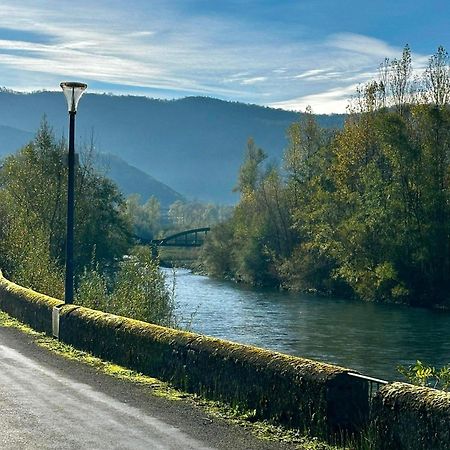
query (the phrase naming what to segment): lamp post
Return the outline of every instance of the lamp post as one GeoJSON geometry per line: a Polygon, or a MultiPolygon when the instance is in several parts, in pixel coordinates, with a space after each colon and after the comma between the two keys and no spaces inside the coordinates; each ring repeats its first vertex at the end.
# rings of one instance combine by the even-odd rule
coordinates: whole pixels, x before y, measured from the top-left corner
{"type": "Polygon", "coordinates": [[[62,82],[60,85],[67,100],[69,116],[69,141],[68,164],[68,180],[67,203],[67,221],[66,244],[66,261],[65,284],[65,304],[73,303],[74,285],[74,263],[73,258],[74,236],[74,207],[75,185],[75,147],[74,143],[75,137],[75,117],[79,100],[87,87],[86,84],[78,82],[62,82]]]}

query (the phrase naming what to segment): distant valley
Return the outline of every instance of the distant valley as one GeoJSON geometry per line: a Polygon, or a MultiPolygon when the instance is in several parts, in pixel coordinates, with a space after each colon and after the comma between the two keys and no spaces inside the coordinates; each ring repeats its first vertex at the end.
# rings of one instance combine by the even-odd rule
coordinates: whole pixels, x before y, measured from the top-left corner
{"type": "MultiPolygon", "coordinates": [[[[137,188],[144,200],[152,192],[151,183],[164,183],[157,195],[162,203],[183,197],[219,203],[234,203],[238,198],[232,192],[248,138],[253,137],[257,145],[265,150],[271,159],[279,160],[286,145],[285,135],[288,126],[301,117],[298,113],[204,97],[191,97],[171,101],[151,99],[145,97],[87,94],[80,102],[77,118],[77,144],[87,144],[93,135],[96,148],[101,152],[116,155],[110,159],[110,176],[117,181],[126,194],[137,188]],[[152,176],[146,178],[142,173],[152,176]]],[[[67,135],[67,117],[66,104],[61,92],[41,92],[29,94],[14,93],[4,90],[0,94],[0,156],[16,150],[32,138],[44,115],[53,127],[57,136],[67,135]]],[[[345,115],[317,115],[318,122],[325,127],[342,127],[345,115]]]]}

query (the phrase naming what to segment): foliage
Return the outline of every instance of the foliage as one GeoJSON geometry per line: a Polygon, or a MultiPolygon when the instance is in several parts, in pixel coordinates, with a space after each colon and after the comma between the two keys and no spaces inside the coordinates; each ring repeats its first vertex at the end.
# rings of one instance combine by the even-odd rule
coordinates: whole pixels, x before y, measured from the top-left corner
{"type": "MultiPolygon", "coordinates": [[[[75,239],[74,243],[77,293],[77,303],[90,307],[166,325],[174,324],[174,307],[173,296],[166,287],[164,278],[148,250],[136,248],[130,252],[132,231],[131,226],[131,215],[135,218],[134,227],[153,226],[153,232],[159,219],[159,206],[153,198],[140,208],[136,198],[129,199],[127,210],[124,199],[113,182],[98,173],[93,167],[92,149],[87,149],[76,168],[75,239]]],[[[67,172],[65,143],[57,141],[45,118],[33,141],[17,152],[4,160],[0,170],[0,265],[6,276],[18,283],[57,298],[63,298],[63,282],[65,253],[67,172]]]]}
{"type": "Polygon", "coordinates": [[[228,278],[233,276],[233,270],[235,265],[233,259],[233,253],[232,249],[233,245],[233,227],[230,221],[228,221],[217,225],[211,230],[205,243],[202,250],[202,257],[203,263],[207,268],[210,275],[223,278],[228,278]]]}
{"type": "Polygon", "coordinates": [[[138,194],[131,194],[126,201],[126,206],[127,212],[133,225],[133,231],[136,236],[146,239],[153,239],[158,233],[161,228],[161,210],[159,201],[154,197],[150,197],[142,206],[140,203],[140,198],[138,194]]]}
{"type": "MultiPolygon", "coordinates": [[[[32,283],[34,288],[43,289],[27,277],[44,270],[41,266],[46,267],[49,275],[54,272],[53,282],[60,270],[53,270],[63,265],[65,257],[67,172],[65,143],[56,141],[52,130],[44,119],[33,141],[14,154],[4,159],[0,172],[0,195],[2,207],[2,251],[0,263],[9,276],[27,284],[32,283]]],[[[88,264],[95,248],[96,261],[103,267],[113,264],[115,259],[124,254],[130,244],[130,225],[124,213],[124,201],[116,186],[108,179],[99,175],[93,168],[88,151],[76,169],[75,238],[75,263],[78,273],[88,264]]]]}
{"type": "Polygon", "coordinates": [[[108,280],[105,275],[98,270],[98,266],[94,266],[90,271],[86,269],[80,281],[76,297],[76,303],[87,307],[152,323],[168,326],[176,326],[174,313],[175,305],[173,292],[169,291],[165,284],[165,277],[159,269],[158,261],[152,258],[149,248],[141,247],[135,247],[129,255],[125,256],[112,280],[108,280]]]}
{"type": "Polygon", "coordinates": [[[288,129],[288,142],[282,170],[266,163],[265,153],[250,139],[238,177],[237,189],[241,195],[232,217],[225,225],[210,234],[211,241],[205,248],[205,260],[214,274],[222,274],[254,284],[274,284],[293,289],[352,294],[365,300],[404,302],[429,306],[450,304],[450,133],[450,69],[448,55],[442,47],[431,57],[427,68],[420,77],[413,79],[411,51],[406,46],[400,59],[384,60],[380,68],[379,78],[359,88],[349,108],[350,114],[342,130],[333,133],[318,126],[310,109],[288,129]]]}
{"type": "Polygon", "coordinates": [[[51,256],[45,233],[43,229],[37,226],[29,227],[27,221],[33,216],[33,212],[26,213],[19,209],[8,210],[7,204],[4,200],[4,192],[0,190],[0,209],[2,220],[0,236],[0,258],[2,270],[8,275],[13,275],[14,281],[40,292],[44,292],[53,297],[62,298],[64,290],[63,281],[63,272],[61,267],[51,256]]]}
{"type": "Polygon", "coordinates": [[[426,386],[444,390],[445,391],[449,390],[450,386],[450,364],[440,368],[436,368],[423,363],[421,361],[417,360],[415,364],[407,367],[401,366],[397,368],[398,372],[404,376],[410,383],[420,386],[426,386]]]}
{"type": "Polygon", "coordinates": [[[230,216],[232,208],[228,206],[216,205],[209,203],[203,203],[195,201],[190,202],[178,200],[171,204],[168,213],[168,219],[169,221],[166,232],[174,232],[183,231],[189,229],[205,227],[211,226],[225,221],[230,216]]]}
{"type": "Polygon", "coordinates": [[[286,199],[283,192],[282,180],[277,168],[263,165],[266,158],[264,151],[256,146],[253,140],[248,140],[245,158],[240,171],[238,184],[236,188],[240,193],[240,202],[234,210],[233,217],[213,230],[205,246],[204,253],[204,261],[211,274],[230,276],[238,280],[257,285],[272,284],[276,278],[275,259],[289,253],[286,247],[290,245],[290,239],[289,220],[285,206],[286,199]]]}
{"type": "Polygon", "coordinates": [[[112,304],[115,312],[118,314],[153,323],[169,326],[176,325],[173,323],[175,306],[173,297],[167,289],[165,285],[165,277],[159,269],[158,261],[152,258],[151,251],[147,248],[135,248],[129,257],[125,259],[121,263],[115,281],[115,285],[112,297],[112,304]]]}

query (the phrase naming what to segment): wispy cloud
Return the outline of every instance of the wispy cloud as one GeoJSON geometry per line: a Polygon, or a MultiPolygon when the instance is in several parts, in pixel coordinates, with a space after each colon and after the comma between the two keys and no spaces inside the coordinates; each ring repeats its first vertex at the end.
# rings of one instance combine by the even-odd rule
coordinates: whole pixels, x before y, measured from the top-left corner
{"type": "Polygon", "coordinates": [[[347,51],[351,53],[357,53],[374,57],[378,60],[382,60],[386,57],[391,58],[398,57],[402,49],[400,48],[393,47],[378,39],[353,33],[338,33],[331,36],[327,39],[327,44],[331,47],[347,51]]]}
{"type": "Polygon", "coordinates": [[[327,71],[325,70],[327,69],[311,69],[306,71],[301,74],[295,76],[294,78],[299,79],[305,79],[303,78],[309,79],[317,77],[317,75],[322,74],[327,71]]]}
{"type": "Polygon", "coordinates": [[[176,97],[183,95],[210,95],[230,99],[297,109],[310,104],[318,111],[330,110],[343,111],[345,99],[355,85],[372,77],[383,57],[399,57],[402,50],[378,39],[353,33],[335,33],[314,38],[302,33],[295,35],[294,31],[285,32],[282,24],[268,33],[267,24],[253,23],[238,16],[193,10],[195,3],[185,0],[164,1],[160,0],[135,0],[132,11],[122,2],[80,0],[74,5],[62,0],[46,0],[39,2],[28,0],[3,0],[0,12],[0,67],[1,83],[8,87],[19,90],[56,89],[61,79],[77,78],[88,82],[91,89],[113,91],[117,93],[138,92],[149,95],[176,97]]]}
{"type": "Polygon", "coordinates": [[[327,91],[296,98],[280,102],[275,102],[270,104],[271,107],[286,109],[296,111],[303,111],[310,105],[315,113],[324,114],[328,114],[336,112],[345,112],[347,106],[352,95],[355,91],[357,85],[351,85],[343,88],[331,89],[327,91]]]}
{"type": "Polygon", "coordinates": [[[267,80],[267,77],[261,76],[257,76],[259,77],[256,77],[244,79],[241,82],[241,84],[246,85],[252,85],[254,84],[263,82],[267,80]]]}

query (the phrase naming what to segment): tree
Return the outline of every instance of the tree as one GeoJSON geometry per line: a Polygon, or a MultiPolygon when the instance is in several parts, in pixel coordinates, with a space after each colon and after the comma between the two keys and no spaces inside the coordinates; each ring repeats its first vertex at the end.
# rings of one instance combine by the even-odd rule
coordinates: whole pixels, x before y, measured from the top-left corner
{"type": "Polygon", "coordinates": [[[209,274],[216,277],[225,278],[233,278],[235,275],[234,246],[235,248],[234,233],[234,228],[233,221],[230,219],[225,222],[220,223],[213,227],[211,231],[208,235],[205,243],[203,247],[201,256],[203,264],[209,274]]]}
{"type": "Polygon", "coordinates": [[[393,103],[398,113],[402,115],[405,111],[405,107],[410,100],[408,97],[411,92],[410,80],[412,72],[412,64],[411,51],[408,45],[406,45],[403,50],[401,59],[395,59],[391,61],[389,76],[389,88],[393,103]]]}
{"type": "Polygon", "coordinates": [[[126,201],[126,206],[127,212],[133,225],[133,231],[136,236],[147,239],[152,239],[157,235],[161,228],[161,211],[160,204],[156,197],[152,196],[141,206],[139,194],[131,194],[126,201]]]}
{"type": "Polygon", "coordinates": [[[268,157],[262,149],[257,147],[253,139],[251,137],[247,143],[246,154],[245,152],[244,161],[239,170],[238,181],[237,185],[234,190],[241,193],[241,197],[245,195],[255,191],[261,175],[261,163],[268,157]]]}
{"type": "Polygon", "coordinates": [[[427,306],[450,304],[450,145],[449,70],[447,52],[440,46],[421,78],[412,81],[412,62],[410,48],[406,46],[400,59],[386,60],[380,68],[380,78],[358,89],[356,100],[343,129],[333,134],[325,133],[317,127],[310,108],[299,122],[289,127],[283,177],[276,167],[263,167],[264,153],[250,139],[239,175],[237,190],[242,194],[232,217],[223,230],[233,248],[228,253],[219,232],[207,248],[214,252],[214,265],[226,252],[226,273],[251,284],[280,284],[289,288],[330,292],[343,292],[366,300],[399,301],[427,306]],[[426,85],[428,96],[416,95],[426,85]]]}
{"type": "Polygon", "coordinates": [[[431,102],[438,106],[442,106],[448,104],[450,100],[450,72],[449,57],[447,51],[441,46],[439,46],[437,52],[429,58],[428,66],[425,72],[425,80],[428,93],[431,102]]]}
{"type": "Polygon", "coordinates": [[[288,145],[284,157],[284,162],[285,168],[291,181],[297,184],[305,182],[315,175],[314,169],[315,163],[314,157],[324,143],[324,137],[323,130],[320,129],[315,120],[311,107],[307,106],[305,114],[302,117],[300,121],[291,125],[288,130],[288,145]]]}
{"type": "MultiPolygon", "coordinates": [[[[32,248],[39,248],[50,266],[62,267],[65,257],[65,235],[67,182],[66,151],[64,142],[56,140],[52,130],[44,119],[33,141],[14,154],[6,157],[0,171],[0,192],[4,209],[6,228],[3,232],[9,236],[9,240],[3,241],[2,263],[6,264],[7,272],[12,276],[18,273],[18,268],[28,260],[36,262],[34,257],[37,252],[32,248]],[[30,246],[30,240],[34,237],[36,241],[30,246]]],[[[97,173],[88,162],[82,162],[76,167],[75,244],[75,265],[78,273],[94,259],[101,267],[110,266],[128,250],[131,240],[131,228],[125,212],[124,199],[113,182],[97,173]]],[[[30,273],[38,267],[30,267],[19,269],[30,273]]]]}

